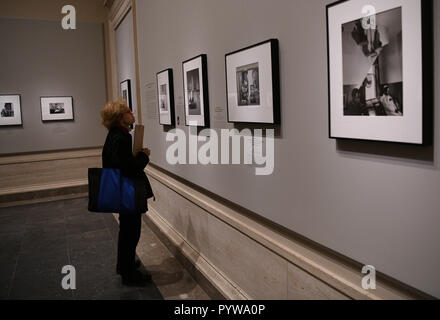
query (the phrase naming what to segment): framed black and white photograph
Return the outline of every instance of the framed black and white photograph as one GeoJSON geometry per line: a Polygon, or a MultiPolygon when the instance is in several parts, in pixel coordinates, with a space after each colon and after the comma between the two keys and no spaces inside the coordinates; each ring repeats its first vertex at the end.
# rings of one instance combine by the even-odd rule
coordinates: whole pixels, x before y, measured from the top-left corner
{"type": "Polygon", "coordinates": [[[21,104],[21,99],[20,95],[0,95],[0,126],[17,126],[22,125],[21,104]]]}
{"type": "Polygon", "coordinates": [[[42,121],[57,121],[70,120],[74,120],[73,103],[73,97],[41,97],[41,107],[42,121]]]}
{"type": "Polygon", "coordinates": [[[424,145],[431,142],[432,131],[428,121],[432,110],[432,59],[431,20],[430,0],[395,0],[391,1],[373,0],[345,0],[328,5],[327,10],[329,92],[329,138],[343,139],[369,140],[424,145]]]}
{"type": "Polygon", "coordinates": [[[184,90],[185,119],[187,126],[192,126],[209,127],[209,105],[208,88],[207,65],[207,56],[203,54],[194,58],[193,58],[182,63],[183,72],[184,90]]]}
{"type": "Polygon", "coordinates": [[[132,101],[131,88],[131,82],[129,79],[120,83],[120,93],[121,97],[127,104],[131,111],[133,111],[132,101]]]}
{"type": "Polygon", "coordinates": [[[157,82],[157,90],[159,117],[159,121],[161,125],[175,125],[174,106],[174,92],[173,77],[173,73],[172,69],[167,69],[156,74],[157,82]]]}
{"type": "Polygon", "coordinates": [[[271,39],[263,42],[225,55],[228,115],[228,122],[250,123],[280,124],[280,98],[278,39],[271,39]]]}

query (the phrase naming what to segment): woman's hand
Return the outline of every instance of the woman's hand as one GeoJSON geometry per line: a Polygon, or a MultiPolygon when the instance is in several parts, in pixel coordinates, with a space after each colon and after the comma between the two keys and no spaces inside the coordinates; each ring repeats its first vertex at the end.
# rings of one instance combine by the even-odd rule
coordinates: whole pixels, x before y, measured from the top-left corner
{"type": "Polygon", "coordinates": [[[148,156],[150,156],[151,152],[151,150],[147,148],[143,148],[145,149],[142,149],[142,153],[143,152],[148,156]]]}

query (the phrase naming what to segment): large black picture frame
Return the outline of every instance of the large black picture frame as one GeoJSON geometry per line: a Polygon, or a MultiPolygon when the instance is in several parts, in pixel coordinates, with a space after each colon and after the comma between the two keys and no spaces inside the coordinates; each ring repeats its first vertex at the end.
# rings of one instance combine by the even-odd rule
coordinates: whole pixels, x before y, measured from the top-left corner
{"type": "Polygon", "coordinates": [[[280,93],[279,54],[279,43],[278,39],[270,39],[226,54],[225,56],[226,92],[228,123],[243,123],[266,124],[281,125],[280,93]],[[257,98],[250,100],[252,85],[240,75],[243,71],[247,74],[252,71],[258,79],[252,79],[257,83],[255,91],[257,98]],[[239,81],[240,77],[247,85],[245,98],[241,99],[240,86],[239,81]]]}
{"type": "MultiPolygon", "coordinates": [[[[329,138],[341,140],[365,140],[424,146],[431,145],[433,141],[433,12],[432,0],[400,0],[399,6],[391,6],[390,2],[375,0],[341,0],[326,6],[327,29],[329,138]],[[400,38],[401,52],[396,57],[401,59],[401,81],[388,84],[387,64],[381,69],[381,60],[387,60],[380,55],[385,54],[387,49],[383,44],[385,38],[374,36],[380,45],[365,44],[359,36],[361,28],[354,28],[353,24],[361,26],[365,32],[362,22],[372,16],[361,12],[368,4],[377,9],[373,20],[367,20],[366,26],[374,20],[377,24],[377,29],[371,29],[380,34],[380,21],[399,21],[393,18],[399,16],[399,9],[407,15],[401,14],[401,31],[400,38]],[[357,92],[359,82],[349,84],[351,64],[345,62],[353,58],[352,43],[347,46],[348,32],[351,32],[351,37],[362,49],[365,55],[378,56],[365,79],[366,85],[362,84],[357,92]],[[372,86],[372,82],[376,88],[376,99],[366,100],[366,86],[372,86]],[[340,16],[342,12],[358,15],[357,20],[340,16]],[[396,105],[394,117],[384,117],[390,115],[390,107],[396,105]],[[399,93],[394,97],[390,87],[399,93]],[[367,111],[375,116],[368,118],[367,111]],[[336,32],[341,32],[340,42],[336,32]],[[344,23],[334,24],[336,20],[344,23]]],[[[385,27],[392,30],[396,24],[385,27]]],[[[393,74],[400,73],[393,70],[393,74]]]]}
{"type": "Polygon", "coordinates": [[[175,126],[175,112],[174,89],[173,70],[170,68],[159,72],[156,74],[156,78],[158,99],[157,98],[158,105],[158,109],[159,121],[160,125],[175,126]],[[166,85],[166,97],[161,97],[161,85],[166,85]],[[167,112],[164,112],[163,108],[161,108],[161,103],[167,103],[167,112]],[[163,98],[167,100],[164,102],[162,100],[163,98]]]}
{"type": "Polygon", "coordinates": [[[194,125],[198,127],[204,127],[208,128],[210,126],[209,103],[208,77],[207,54],[202,54],[182,62],[183,89],[184,91],[184,100],[185,122],[186,126],[194,125]],[[189,82],[187,81],[190,76],[189,82]]]}

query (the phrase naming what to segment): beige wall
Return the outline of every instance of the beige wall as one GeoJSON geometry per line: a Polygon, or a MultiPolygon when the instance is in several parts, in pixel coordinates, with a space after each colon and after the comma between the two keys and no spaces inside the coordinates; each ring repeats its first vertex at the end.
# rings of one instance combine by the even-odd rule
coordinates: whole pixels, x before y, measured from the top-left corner
{"type": "Polygon", "coordinates": [[[100,123],[100,112],[106,101],[106,86],[103,35],[103,24],[99,22],[78,22],[76,30],[68,31],[63,30],[58,22],[49,20],[0,17],[0,37],[4,43],[8,43],[8,50],[0,51],[0,86],[2,93],[21,95],[21,104],[22,126],[18,127],[2,126],[0,138],[0,154],[10,154],[96,147],[102,146],[105,140],[106,130],[100,123]],[[43,122],[41,118],[40,96],[71,96],[73,100],[73,121],[43,122]]]}
{"type": "Polygon", "coordinates": [[[55,0],[0,0],[0,16],[9,17],[30,19],[59,20],[61,22],[63,15],[61,12],[63,6],[68,4],[72,5],[76,8],[77,22],[100,22],[104,24],[104,40],[105,52],[106,74],[107,100],[111,100],[114,95],[113,92],[111,68],[110,52],[110,41],[108,17],[109,13],[109,9],[105,6],[103,0],[71,0],[67,1],[55,0]]]}
{"type": "Polygon", "coordinates": [[[108,9],[104,7],[102,0],[70,0],[66,1],[54,0],[2,0],[0,3],[0,16],[26,18],[34,18],[52,20],[61,20],[62,18],[61,10],[64,5],[73,5],[76,9],[77,17],[77,21],[86,22],[105,22],[108,13],[108,9]]]}
{"type": "Polygon", "coordinates": [[[116,54],[118,82],[118,87],[119,89],[121,81],[130,80],[131,90],[131,103],[134,113],[138,115],[138,110],[136,86],[135,54],[134,38],[133,33],[134,35],[133,15],[132,10],[130,10],[115,30],[116,42],[116,54]]]}

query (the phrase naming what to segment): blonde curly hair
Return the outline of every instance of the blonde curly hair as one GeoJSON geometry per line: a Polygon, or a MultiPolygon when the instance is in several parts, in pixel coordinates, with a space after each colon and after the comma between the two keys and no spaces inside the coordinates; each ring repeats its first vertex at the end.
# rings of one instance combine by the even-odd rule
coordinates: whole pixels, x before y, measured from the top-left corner
{"type": "Polygon", "coordinates": [[[102,120],[101,123],[108,129],[109,129],[113,126],[119,123],[119,122],[123,117],[126,112],[128,107],[125,101],[123,100],[118,100],[120,101],[116,101],[107,103],[101,111],[101,116],[102,120]]]}

